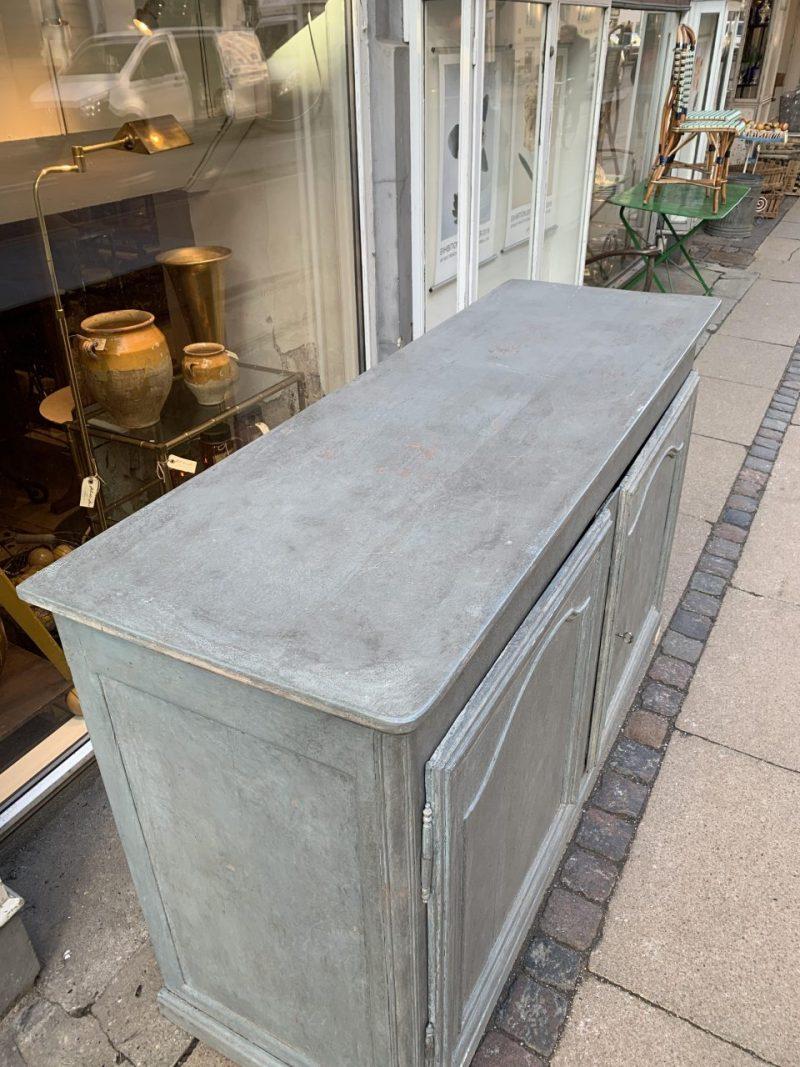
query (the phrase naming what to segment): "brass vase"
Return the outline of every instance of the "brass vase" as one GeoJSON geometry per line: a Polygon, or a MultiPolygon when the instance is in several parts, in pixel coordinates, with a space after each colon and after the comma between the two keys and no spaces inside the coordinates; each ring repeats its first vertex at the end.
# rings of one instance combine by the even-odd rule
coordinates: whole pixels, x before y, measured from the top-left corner
{"type": "Polygon", "coordinates": [[[225,343],[224,315],[224,263],[232,254],[230,249],[220,246],[189,246],[170,250],[157,255],[156,259],[163,266],[180,308],[190,343],[208,342],[225,343]]]}
{"type": "Polygon", "coordinates": [[[154,324],[154,316],[146,311],[131,309],[96,314],[82,321],[79,339],[83,375],[93,397],[105,409],[113,423],[127,429],[145,428],[158,421],[172,383],[172,360],[164,335],[154,324]]]}

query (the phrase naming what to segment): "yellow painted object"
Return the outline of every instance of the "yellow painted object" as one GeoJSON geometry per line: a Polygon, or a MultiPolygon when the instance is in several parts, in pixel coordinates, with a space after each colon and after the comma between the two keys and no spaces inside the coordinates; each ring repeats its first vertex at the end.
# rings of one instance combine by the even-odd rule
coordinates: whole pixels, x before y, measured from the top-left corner
{"type": "Polygon", "coordinates": [[[56,669],[69,683],[73,680],[62,649],[34,613],[29,605],[21,601],[12,582],[4,572],[0,569],[0,607],[4,608],[12,618],[56,669]]]}

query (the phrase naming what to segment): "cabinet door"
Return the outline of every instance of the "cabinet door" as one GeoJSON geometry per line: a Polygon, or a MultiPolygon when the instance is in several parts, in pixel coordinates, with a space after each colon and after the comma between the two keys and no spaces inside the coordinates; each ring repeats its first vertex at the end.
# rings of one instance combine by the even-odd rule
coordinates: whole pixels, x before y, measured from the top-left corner
{"type": "Polygon", "coordinates": [[[621,718],[629,706],[647,663],[659,628],[663,593],[684,474],[699,376],[693,371],[621,484],[610,582],[600,661],[592,743],[592,759],[600,758],[610,742],[621,718]]]}
{"type": "Polygon", "coordinates": [[[541,893],[564,844],[584,774],[597,659],[613,537],[613,521],[605,508],[510,642],[427,764],[423,854],[424,897],[427,880],[431,878],[428,900],[430,1023],[428,1040],[437,1064],[467,1063],[533,917],[541,893]]]}

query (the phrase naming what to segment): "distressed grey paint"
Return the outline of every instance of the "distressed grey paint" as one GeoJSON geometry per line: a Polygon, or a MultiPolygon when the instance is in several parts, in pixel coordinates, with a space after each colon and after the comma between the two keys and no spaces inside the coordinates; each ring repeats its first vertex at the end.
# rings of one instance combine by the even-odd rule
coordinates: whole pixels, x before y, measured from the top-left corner
{"type": "Polygon", "coordinates": [[[429,978],[432,1020],[437,1040],[436,1063],[465,1063],[474,1050],[492,1006],[533,919],[553,859],[559,855],[567,828],[575,813],[587,775],[586,758],[613,532],[611,513],[605,508],[505,649],[426,766],[427,799],[432,811],[436,860],[429,914],[429,978]]]}
{"type": "Polygon", "coordinates": [[[659,628],[663,593],[685,468],[699,377],[696,372],[692,372],[662,421],[622,482],[603,648],[599,674],[595,736],[598,757],[607,749],[625,712],[629,706],[651,653],[659,628]]]}
{"type": "MultiPolygon", "coordinates": [[[[159,1000],[165,1013],[238,1062],[256,1067],[421,1067],[429,1012],[426,921],[430,919],[435,1064],[466,1061],[595,773],[583,765],[595,672],[609,651],[597,648],[619,483],[687,377],[696,335],[715,306],[709,301],[513,282],[266,438],[115,528],[20,588],[24,596],[54,608],[118,826],[148,922],[165,985],[159,1000]],[[427,765],[428,773],[438,850],[429,917],[421,893],[421,822],[427,765]],[[474,857],[458,904],[443,891],[461,824],[474,857]],[[496,757],[533,830],[507,816],[488,768],[496,757]],[[518,757],[536,747],[555,777],[523,776],[518,757]],[[494,885],[504,832],[524,849],[494,885]],[[438,985],[451,967],[449,944],[461,944],[463,985],[438,985]]],[[[646,472],[660,469],[664,423],[646,450],[646,472]]],[[[668,526],[647,567],[659,569],[671,535],[668,526]]],[[[643,508],[664,515],[661,491],[643,496],[643,508]]]]}
{"type": "Polygon", "coordinates": [[[512,281],[346,387],[28,581],[23,595],[65,615],[325,710],[388,730],[409,730],[424,716],[462,706],[636,454],[688,372],[694,341],[715,306],[706,300],[512,281]]]}

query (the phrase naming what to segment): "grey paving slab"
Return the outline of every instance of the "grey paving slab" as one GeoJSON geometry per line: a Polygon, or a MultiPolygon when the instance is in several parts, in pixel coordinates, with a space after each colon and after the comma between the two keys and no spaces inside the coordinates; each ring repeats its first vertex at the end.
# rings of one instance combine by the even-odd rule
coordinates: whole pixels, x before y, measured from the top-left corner
{"type": "Polygon", "coordinates": [[[38,997],[32,997],[12,1013],[9,1023],[15,1044],[26,1067],[112,1067],[121,1061],[102,1030],[98,1021],[91,1013],[76,1017],[68,1014],[58,1005],[38,997]]]}
{"type": "Polygon", "coordinates": [[[722,324],[719,331],[734,336],[792,346],[800,334],[800,285],[793,283],[760,278],[750,289],[722,324]]]}
{"type": "Polygon", "coordinates": [[[753,270],[759,271],[762,263],[766,261],[789,262],[800,251],[800,239],[780,235],[774,231],[768,235],[756,251],[751,266],[753,270]]]}
{"type": "Polygon", "coordinates": [[[800,568],[797,563],[800,556],[800,427],[792,426],[788,430],[761,504],[753,522],[735,577],[735,585],[752,593],[800,605],[800,568]]]}
{"type": "Polygon", "coordinates": [[[788,261],[767,259],[753,264],[762,279],[794,283],[800,283],[800,256],[796,256],[788,261]]]}
{"type": "Polygon", "coordinates": [[[788,240],[795,242],[800,243],[800,221],[795,221],[791,219],[784,218],[776,227],[772,235],[775,239],[788,240]]]}
{"type": "Polygon", "coordinates": [[[665,622],[670,619],[688,582],[710,532],[711,527],[708,521],[683,513],[679,513],[666,580],[662,612],[665,622]]]}
{"type": "Polygon", "coordinates": [[[235,1064],[214,1050],[203,1044],[199,1044],[185,1062],[186,1067],[236,1067],[235,1064]]]}
{"type": "Polygon", "coordinates": [[[123,964],[147,939],[146,930],[100,777],[72,800],[10,860],[4,870],[6,884],[25,898],[24,922],[43,967],[36,987],[42,995],[62,1005],[68,1012],[79,1012],[97,997],[123,964]]]}
{"type": "Polygon", "coordinates": [[[766,388],[718,379],[703,378],[700,383],[694,422],[694,433],[749,446],[753,439],[772,397],[773,390],[766,388]]]}
{"type": "Polygon", "coordinates": [[[735,577],[736,586],[751,593],[787,602],[800,606],[800,568],[797,563],[800,558],[800,505],[797,500],[785,494],[773,493],[764,496],[751,528],[735,577]]]}
{"type": "Polygon", "coordinates": [[[136,1067],[171,1067],[189,1048],[191,1036],[161,1016],[157,1008],[156,997],[162,985],[161,976],[150,946],[146,944],[122,966],[91,1009],[112,1043],[136,1067]]]}
{"type": "Polygon", "coordinates": [[[684,483],[679,509],[689,515],[712,522],[717,521],[732,485],[746,456],[746,449],[741,445],[693,434],[691,438],[684,483]]]}
{"type": "Polygon", "coordinates": [[[717,333],[709,339],[700,356],[695,363],[695,369],[703,375],[770,389],[774,391],[777,387],[792,353],[790,346],[778,345],[735,337],[722,333],[717,333]]]}
{"type": "Polygon", "coordinates": [[[588,976],[578,991],[566,1027],[551,1063],[553,1067],[684,1067],[702,1064],[706,1067],[752,1067],[758,1062],[754,1057],[678,1018],[652,1006],[616,987],[588,976]]]}
{"type": "Polygon", "coordinates": [[[733,589],[726,593],[721,611],[683,705],[677,724],[681,729],[800,772],[800,658],[796,655],[800,640],[800,607],[733,589]]]}
{"type": "Polygon", "coordinates": [[[784,1067],[800,1063],[800,911],[796,905],[800,874],[800,776],[702,739],[675,733],[605,922],[603,938],[589,962],[592,971],[717,1035],[784,1067]]]}
{"type": "Polygon", "coordinates": [[[800,198],[794,198],[793,203],[786,214],[785,219],[792,222],[800,222],[800,198]]]}
{"type": "Polygon", "coordinates": [[[714,296],[721,297],[731,297],[735,299],[741,299],[757,279],[759,275],[755,272],[726,270],[724,275],[720,276],[714,284],[714,296]]]}

